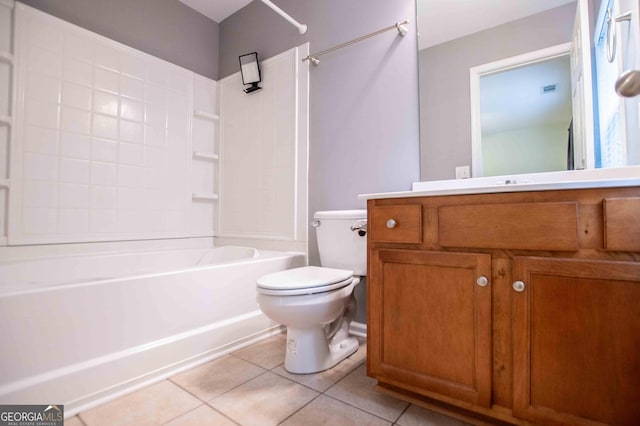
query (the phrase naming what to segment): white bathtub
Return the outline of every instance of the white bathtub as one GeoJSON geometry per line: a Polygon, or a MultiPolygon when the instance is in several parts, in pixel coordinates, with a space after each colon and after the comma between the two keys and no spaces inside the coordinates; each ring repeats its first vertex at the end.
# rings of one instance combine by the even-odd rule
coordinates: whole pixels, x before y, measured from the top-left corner
{"type": "Polygon", "coordinates": [[[208,250],[197,249],[116,254],[51,257],[0,263],[0,404],[65,403],[65,414],[70,415],[130,390],[243,346],[278,331],[279,327],[264,316],[255,302],[255,281],[266,273],[305,265],[305,256],[300,253],[263,251],[242,247],[222,247],[208,250]]]}

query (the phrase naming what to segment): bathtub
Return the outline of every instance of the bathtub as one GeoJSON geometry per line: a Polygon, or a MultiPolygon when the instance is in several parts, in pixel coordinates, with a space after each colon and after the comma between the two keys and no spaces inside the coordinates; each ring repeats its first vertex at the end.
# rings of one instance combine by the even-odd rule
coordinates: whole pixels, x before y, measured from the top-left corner
{"type": "Polygon", "coordinates": [[[255,282],[260,275],[305,265],[305,255],[300,253],[265,251],[244,247],[219,247],[221,248],[73,256],[60,256],[0,262],[0,337],[2,344],[0,355],[0,404],[64,403],[67,416],[259,340],[280,331],[280,327],[264,316],[255,301],[255,282]]]}

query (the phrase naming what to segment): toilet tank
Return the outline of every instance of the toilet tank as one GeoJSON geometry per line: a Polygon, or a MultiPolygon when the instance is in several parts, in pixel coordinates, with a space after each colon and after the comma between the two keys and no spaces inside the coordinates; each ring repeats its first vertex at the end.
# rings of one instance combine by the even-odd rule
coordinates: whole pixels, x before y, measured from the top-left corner
{"type": "Polygon", "coordinates": [[[321,266],[333,268],[352,270],[355,275],[366,276],[366,269],[367,238],[364,232],[353,231],[351,226],[360,227],[366,225],[367,210],[337,210],[335,211],[319,211],[314,214],[314,225],[316,232],[321,266]]]}

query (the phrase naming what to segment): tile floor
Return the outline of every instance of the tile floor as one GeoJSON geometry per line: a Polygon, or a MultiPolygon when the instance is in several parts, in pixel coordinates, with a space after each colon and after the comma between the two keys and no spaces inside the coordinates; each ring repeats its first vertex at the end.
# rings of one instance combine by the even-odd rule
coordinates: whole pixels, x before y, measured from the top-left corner
{"type": "Polygon", "coordinates": [[[461,426],[466,424],[374,391],[375,380],[367,377],[365,363],[366,343],[362,342],[357,352],[332,369],[321,373],[308,375],[291,375],[283,369],[285,335],[278,335],[233,353],[209,362],[66,420],[65,426],[87,426],[166,425],[170,426],[245,425],[267,426],[272,425],[334,425],[338,426],[387,425],[412,426],[424,425],[461,426]]]}

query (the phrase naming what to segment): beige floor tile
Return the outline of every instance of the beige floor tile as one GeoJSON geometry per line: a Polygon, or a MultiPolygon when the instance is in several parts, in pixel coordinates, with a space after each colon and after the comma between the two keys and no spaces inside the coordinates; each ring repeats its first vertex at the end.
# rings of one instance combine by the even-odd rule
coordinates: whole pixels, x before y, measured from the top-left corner
{"type": "Polygon", "coordinates": [[[208,401],[217,396],[224,393],[245,382],[265,372],[265,370],[255,365],[232,356],[225,356],[171,377],[172,381],[204,401],[208,401]]]}
{"type": "Polygon", "coordinates": [[[332,425],[349,426],[378,426],[391,425],[391,423],[380,418],[324,395],[322,395],[316,399],[282,423],[283,426],[296,426],[300,425],[309,426],[332,425]]]}
{"type": "Polygon", "coordinates": [[[409,404],[374,390],[376,380],[366,376],[366,365],[362,365],[328,390],[326,394],[392,422],[396,420],[409,404]]]}
{"type": "Polygon", "coordinates": [[[281,365],[273,370],[272,371],[277,374],[294,381],[309,387],[320,392],[324,392],[334,384],[345,376],[354,369],[358,367],[359,364],[347,358],[331,369],[319,373],[311,374],[291,374],[284,369],[284,365],[281,365]]]}
{"type": "Polygon", "coordinates": [[[232,355],[260,366],[266,369],[273,369],[284,362],[285,355],[286,335],[284,334],[280,334],[235,352],[232,355]]]}
{"type": "Polygon", "coordinates": [[[179,417],[165,424],[167,426],[236,426],[238,425],[207,405],[202,405],[202,406],[179,417]]]}
{"type": "Polygon", "coordinates": [[[64,426],[84,426],[84,423],[76,416],[73,417],[68,419],[65,419],[64,422],[64,426]]]}
{"type": "Polygon", "coordinates": [[[173,383],[165,380],[83,413],[79,415],[83,422],[88,426],[115,425],[121,426],[134,425],[156,425],[161,424],[193,409],[203,403],[173,383]]]}
{"type": "Polygon", "coordinates": [[[397,422],[397,425],[402,426],[470,426],[469,424],[453,418],[434,412],[422,408],[414,405],[411,405],[403,414],[397,422]]]}
{"type": "Polygon", "coordinates": [[[298,410],[318,395],[318,393],[301,385],[269,372],[268,372],[208,402],[212,407],[244,426],[256,425],[261,426],[276,425],[298,410]]]}

